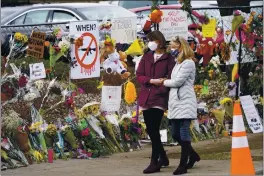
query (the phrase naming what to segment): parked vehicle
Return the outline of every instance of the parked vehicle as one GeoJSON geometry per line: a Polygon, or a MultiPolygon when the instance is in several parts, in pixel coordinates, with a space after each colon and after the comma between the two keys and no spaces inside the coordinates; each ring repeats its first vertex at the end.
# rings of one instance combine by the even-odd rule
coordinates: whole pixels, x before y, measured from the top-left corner
{"type": "Polygon", "coordinates": [[[90,3],[60,3],[56,4],[39,4],[15,13],[1,20],[1,31],[2,55],[7,53],[8,43],[10,35],[15,32],[20,32],[29,36],[36,25],[39,30],[47,33],[47,35],[51,33],[53,28],[59,25],[66,33],[68,30],[68,26],[66,23],[73,21],[90,20],[106,20],[116,18],[130,17],[134,17],[137,15],[132,12],[122,7],[108,4],[90,3]]]}

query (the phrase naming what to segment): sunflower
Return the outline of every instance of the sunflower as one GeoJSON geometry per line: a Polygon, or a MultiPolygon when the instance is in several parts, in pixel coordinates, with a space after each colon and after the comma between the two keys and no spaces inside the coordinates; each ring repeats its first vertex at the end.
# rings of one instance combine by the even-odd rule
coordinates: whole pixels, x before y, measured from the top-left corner
{"type": "Polygon", "coordinates": [[[94,105],[92,106],[91,107],[92,115],[97,115],[99,111],[99,106],[98,105],[94,105]]]}

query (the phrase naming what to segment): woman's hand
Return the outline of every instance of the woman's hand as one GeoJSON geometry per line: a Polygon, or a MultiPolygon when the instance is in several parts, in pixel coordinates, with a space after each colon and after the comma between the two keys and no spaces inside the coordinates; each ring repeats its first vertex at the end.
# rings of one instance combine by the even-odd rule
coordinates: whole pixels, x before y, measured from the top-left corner
{"type": "Polygon", "coordinates": [[[161,84],[164,85],[164,81],[168,79],[166,78],[161,78],[160,81],[161,79],[161,84]]]}
{"type": "Polygon", "coordinates": [[[150,85],[151,84],[158,86],[161,86],[162,84],[162,80],[160,79],[151,79],[150,81],[150,85]]]}

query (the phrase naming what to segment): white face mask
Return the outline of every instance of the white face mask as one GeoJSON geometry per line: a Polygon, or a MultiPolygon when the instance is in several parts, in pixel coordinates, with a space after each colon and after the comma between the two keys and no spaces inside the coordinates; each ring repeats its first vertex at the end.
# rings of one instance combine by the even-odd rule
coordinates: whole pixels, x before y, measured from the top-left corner
{"type": "Polygon", "coordinates": [[[155,51],[157,49],[158,45],[156,42],[152,41],[151,40],[148,44],[148,48],[152,51],[155,51]]]}

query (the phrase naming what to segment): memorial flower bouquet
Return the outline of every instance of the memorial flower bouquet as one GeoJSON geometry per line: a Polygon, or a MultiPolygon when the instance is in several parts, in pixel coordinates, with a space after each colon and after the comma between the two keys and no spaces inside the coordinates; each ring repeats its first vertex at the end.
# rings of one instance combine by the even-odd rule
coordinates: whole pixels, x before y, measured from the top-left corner
{"type": "Polygon", "coordinates": [[[109,149],[107,145],[104,144],[104,140],[106,139],[100,139],[100,138],[92,128],[89,128],[88,122],[83,118],[84,119],[80,119],[78,125],[81,136],[80,138],[83,142],[82,141],[85,150],[79,151],[79,157],[83,158],[96,157],[100,155],[106,155],[114,153],[109,149]]]}
{"type": "Polygon", "coordinates": [[[26,35],[19,33],[21,32],[17,32],[14,34],[15,35],[10,37],[9,46],[10,44],[10,50],[8,56],[6,57],[7,61],[7,64],[10,59],[18,59],[22,57],[23,55],[24,57],[24,52],[26,51],[27,47],[27,45],[26,45],[28,41],[28,39],[26,35]]]}
{"type": "Polygon", "coordinates": [[[24,166],[28,166],[29,164],[26,158],[22,152],[17,148],[16,149],[12,143],[9,138],[5,137],[4,137],[2,138],[1,139],[1,156],[3,156],[3,158],[7,160],[7,161],[11,166],[11,168],[14,168],[20,166],[15,161],[19,162],[24,166]],[[3,155],[2,153],[3,151],[3,155]]]}
{"type": "Polygon", "coordinates": [[[53,148],[55,141],[56,143],[57,137],[57,127],[53,124],[49,124],[45,132],[44,131],[44,135],[47,147],[49,148],[53,148]]]}
{"type": "Polygon", "coordinates": [[[52,70],[57,60],[61,58],[63,56],[67,56],[70,48],[70,38],[67,36],[62,36],[63,33],[61,28],[55,28],[53,31],[53,42],[51,43],[47,41],[45,44],[45,46],[49,47],[50,61],[50,69],[52,70]]]}
{"type": "Polygon", "coordinates": [[[72,130],[68,125],[63,125],[65,126],[62,126],[61,130],[63,138],[70,146],[71,148],[69,149],[73,150],[77,150],[78,146],[77,144],[77,140],[72,130]]]}
{"type": "Polygon", "coordinates": [[[106,120],[104,116],[97,116],[97,118],[100,122],[103,129],[105,133],[105,137],[106,135],[109,140],[110,138],[110,140],[117,148],[119,152],[124,152],[124,151],[119,142],[117,138],[118,134],[117,134],[118,132],[115,127],[114,129],[113,126],[110,122],[106,120]]]}

